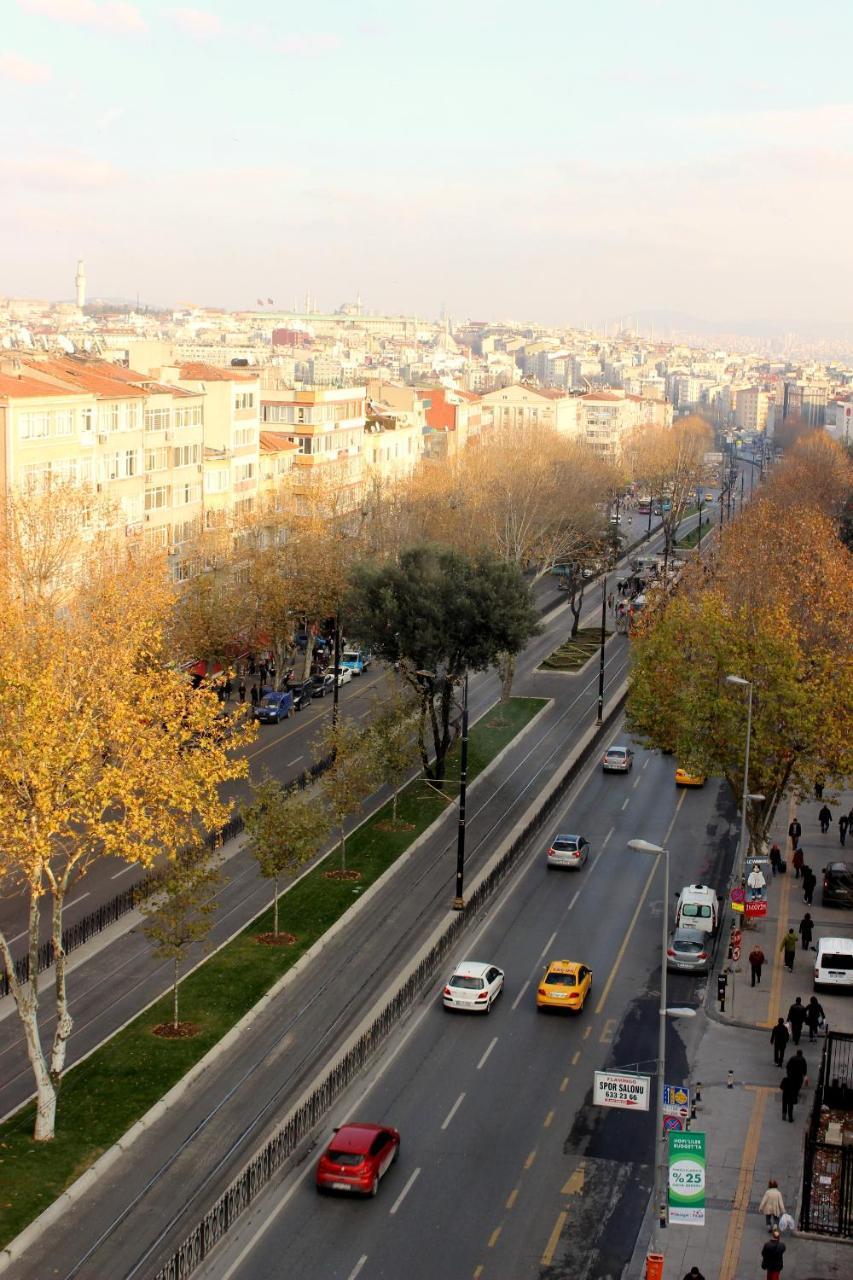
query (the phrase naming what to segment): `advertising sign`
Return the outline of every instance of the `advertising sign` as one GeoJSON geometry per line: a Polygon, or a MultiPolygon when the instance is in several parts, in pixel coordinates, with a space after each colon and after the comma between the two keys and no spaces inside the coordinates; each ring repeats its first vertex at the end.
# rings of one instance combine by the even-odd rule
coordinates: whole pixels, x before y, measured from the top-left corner
{"type": "Polygon", "coordinates": [[[641,1111],[648,1111],[650,1103],[650,1077],[646,1075],[595,1071],[594,1076],[594,1095],[593,1100],[596,1105],[641,1111]]]}
{"type": "Polygon", "coordinates": [[[744,913],[746,919],[762,917],[766,916],[768,909],[767,902],[763,900],[757,899],[745,902],[744,907],[744,913]]]}
{"type": "Polygon", "coordinates": [[[704,1133],[670,1132],[668,1136],[669,1160],[668,1200],[669,1210],[669,1222],[674,1225],[705,1226],[705,1178],[706,1158],[704,1133]]]}

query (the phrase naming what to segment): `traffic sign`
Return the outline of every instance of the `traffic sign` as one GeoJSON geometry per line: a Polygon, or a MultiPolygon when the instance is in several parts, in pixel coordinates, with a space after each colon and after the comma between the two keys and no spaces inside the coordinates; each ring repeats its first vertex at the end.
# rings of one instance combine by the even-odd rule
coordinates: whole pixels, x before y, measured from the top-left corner
{"type": "Polygon", "coordinates": [[[684,1123],[680,1117],[672,1115],[665,1115],[663,1118],[663,1133],[674,1132],[681,1132],[684,1128],[684,1123]]]}
{"type": "Polygon", "coordinates": [[[664,1085],[664,1106],[684,1106],[689,1107],[690,1101],[690,1089],[684,1086],[664,1085]]]}
{"type": "Polygon", "coordinates": [[[743,903],[745,899],[745,889],[741,886],[734,886],[731,891],[731,900],[733,904],[743,903]]]}
{"type": "Polygon", "coordinates": [[[594,1103],[601,1106],[648,1111],[650,1103],[650,1076],[631,1073],[622,1073],[594,1071],[594,1103]]]}

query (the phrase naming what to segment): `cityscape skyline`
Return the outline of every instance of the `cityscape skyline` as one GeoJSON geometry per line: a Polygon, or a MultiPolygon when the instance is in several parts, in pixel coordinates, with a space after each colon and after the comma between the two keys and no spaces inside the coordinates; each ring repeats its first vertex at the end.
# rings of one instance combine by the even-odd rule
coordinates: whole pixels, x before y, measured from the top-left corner
{"type": "Polygon", "coordinates": [[[321,18],[259,0],[248,23],[235,21],[233,6],[213,0],[202,7],[92,0],[8,0],[0,56],[4,184],[9,194],[0,213],[0,295],[73,298],[73,263],[86,259],[89,297],[139,297],[152,305],[196,304],[241,310],[270,295],[284,311],[309,291],[327,311],[361,291],[375,310],[397,313],[535,317],[545,324],[600,324],[642,311],[684,313],[714,323],[830,331],[848,321],[853,267],[845,250],[853,170],[849,159],[853,109],[839,80],[801,75],[804,54],[830,28],[839,42],[853,32],[853,11],[832,0],[813,6],[809,18],[793,2],[775,5],[772,16],[722,3],[713,16],[664,0],[635,4],[615,0],[597,12],[545,3],[526,26],[504,2],[491,6],[490,19],[438,2],[428,14],[404,13],[382,0],[352,9],[331,0],[321,18]],[[835,288],[814,289],[825,275],[835,288]]]}

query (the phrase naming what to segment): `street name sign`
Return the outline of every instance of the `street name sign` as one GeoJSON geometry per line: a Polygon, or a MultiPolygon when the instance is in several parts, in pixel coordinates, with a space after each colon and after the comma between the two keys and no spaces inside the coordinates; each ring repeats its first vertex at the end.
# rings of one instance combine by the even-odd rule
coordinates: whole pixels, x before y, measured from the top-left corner
{"type": "Polygon", "coordinates": [[[648,1111],[650,1103],[650,1076],[631,1073],[619,1073],[600,1071],[594,1071],[594,1096],[593,1100],[596,1105],[641,1111],[648,1111]]]}

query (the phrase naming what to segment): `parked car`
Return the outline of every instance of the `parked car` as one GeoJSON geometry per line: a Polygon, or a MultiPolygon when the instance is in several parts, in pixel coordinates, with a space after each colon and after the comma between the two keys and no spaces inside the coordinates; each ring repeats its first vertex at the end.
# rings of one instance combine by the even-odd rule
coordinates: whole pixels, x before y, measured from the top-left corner
{"type": "Polygon", "coordinates": [[[314,696],[317,683],[317,679],[312,677],[304,681],[297,681],[289,682],[287,688],[291,694],[293,699],[293,706],[295,710],[301,710],[304,706],[308,705],[314,696]]]}
{"type": "Polygon", "coordinates": [[[710,961],[710,943],[708,934],[700,929],[689,927],[678,927],[672,932],[667,950],[667,968],[674,971],[707,973],[710,961]]]}
{"type": "Polygon", "coordinates": [[[346,683],[351,682],[353,676],[353,672],[350,668],[338,666],[335,670],[339,687],[346,683]]]}
{"type": "Polygon", "coordinates": [[[353,648],[346,648],[341,655],[341,666],[350,670],[354,676],[360,676],[370,665],[372,661],[372,655],[369,649],[353,648]]]}
{"type": "Polygon", "coordinates": [[[690,927],[708,934],[715,932],[719,923],[719,900],[715,891],[707,885],[697,883],[684,887],[680,892],[676,906],[675,921],[676,927],[690,927]]]}
{"type": "Polygon", "coordinates": [[[354,1192],[372,1196],[377,1194],[381,1178],[399,1157],[400,1135],[396,1129],[373,1124],[349,1123],[338,1128],[326,1150],[320,1158],[316,1173],[317,1192],[328,1191],[354,1192]]]}
{"type": "Polygon", "coordinates": [[[547,866],[559,868],[563,867],[575,869],[585,865],[588,859],[590,848],[588,840],[581,835],[565,834],[558,834],[552,840],[547,851],[547,866]]]}
{"type": "Polygon", "coordinates": [[[627,772],[632,769],[634,756],[633,750],[626,746],[620,745],[613,745],[607,749],[602,758],[602,769],[606,772],[627,772]]]}
{"type": "Polygon", "coordinates": [[[815,960],[813,986],[815,990],[824,987],[834,988],[838,987],[853,988],[853,938],[823,937],[818,940],[817,945],[813,949],[817,952],[815,960]]]}
{"type": "Polygon", "coordinates": [[[464,1010],[470,1012],[490,1013],[492,1005],[503,989],[504,981],[504,972],[495,965],[472,961],[466,961],[457,966],[443,990],[442,999],[445,1008],[464,1010]]]}
{"type": "Polygon", "coordinates": [[[293,707],[293,701],[292,694],[288,691],[274,691],[265,693],[254,711],[254,718],[263,723],[277,723],[284,719],[288,718],[293,707]]]}
{"type": "Polygon", "coordinates": [[[822,898],[822,905],[845,907],[853,907],[853,863],[839,861],[830,863],[823,869],[822,898]]]}

